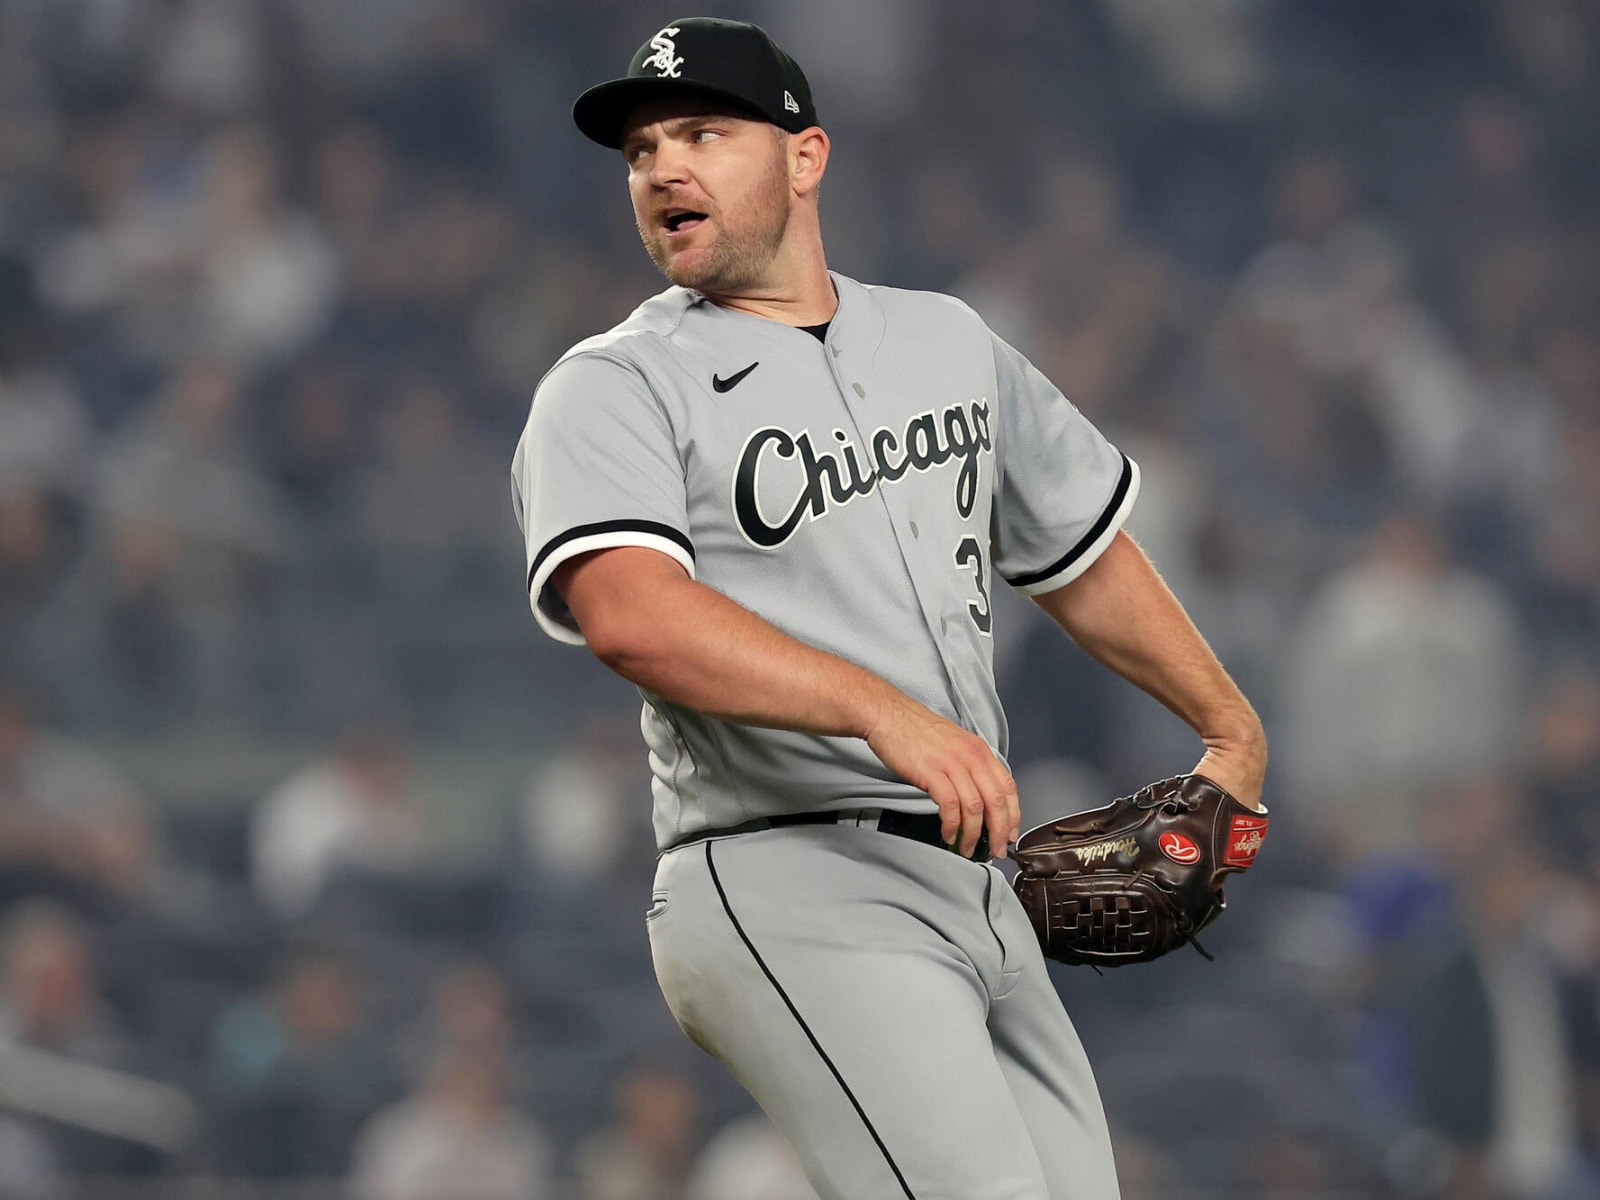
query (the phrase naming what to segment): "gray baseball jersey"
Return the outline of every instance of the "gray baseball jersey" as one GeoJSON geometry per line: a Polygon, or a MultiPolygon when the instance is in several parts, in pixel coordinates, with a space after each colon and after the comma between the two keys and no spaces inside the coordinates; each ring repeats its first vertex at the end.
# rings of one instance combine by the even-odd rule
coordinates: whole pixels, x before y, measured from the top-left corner
{"type": "MultiPolygon", "coordinates": [[[[576,555],[613,546],[644,546],[671,556],[693,576],[798,639],[871,670],[911,697],[983,737],[1003,758],[1008,735],[993,678],[990,571],[1025,593],[1039,594],[1070,582],[1101,554],[1128,514],[1138,490],[1138,472],[1051,383],[964,304],[944,295],[870,286],[833,274],[840,304],[823,341],[800,329],[717,306],[677,286],[650,299],[613,330],[575,345],[541,380],[512,465],[514,502],[526,543],[530,600],[541,627],[561,641],[582,645],[582,633],[549,582],[558,565],[576,555]]],[[[665,849],[699,833],[781,813],[863,806],[934,812],[929,796],[886,770],[863,741],[725,723],[646,692],[642,726],[651,755],[657,843],[665,849]]]]}

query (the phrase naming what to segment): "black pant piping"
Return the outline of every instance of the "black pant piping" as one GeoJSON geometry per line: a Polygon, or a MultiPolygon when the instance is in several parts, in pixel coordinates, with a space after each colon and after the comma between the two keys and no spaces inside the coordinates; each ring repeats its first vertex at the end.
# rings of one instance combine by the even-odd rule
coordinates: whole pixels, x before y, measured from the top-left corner
{"type": "Polygon", "coordinates": [[[722,904],[736,932],[805,1035],[841,1088],[883,1156],[908,1200],[916,1200],[903,1174],[848,1084],[788,995],[760,955],[734,913],[713,861],[712,848],[715,842],[707,841],[705,845],[708,870],[722,904]]]}

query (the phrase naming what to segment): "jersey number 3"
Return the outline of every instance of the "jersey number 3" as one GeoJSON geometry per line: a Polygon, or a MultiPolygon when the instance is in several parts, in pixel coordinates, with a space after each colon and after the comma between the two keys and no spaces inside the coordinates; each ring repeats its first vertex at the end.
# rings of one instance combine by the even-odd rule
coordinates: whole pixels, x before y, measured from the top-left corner
{"type": "Polygon", "coordinates": [[[954,554],[955,564],[960,567],[971,569],[980,600],[968,602],[967,609],[969,616],[980,633],[990,636],[992,627],[992,615],[987,584],[987,572],[984,561],[982,547],[976,536],[968,535],[961,540],[954,554]]]}

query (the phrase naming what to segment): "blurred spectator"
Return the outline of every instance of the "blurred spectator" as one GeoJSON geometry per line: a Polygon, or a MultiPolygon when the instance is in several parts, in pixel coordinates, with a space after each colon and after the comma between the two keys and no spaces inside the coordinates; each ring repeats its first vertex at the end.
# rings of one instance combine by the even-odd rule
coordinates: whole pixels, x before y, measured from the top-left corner
{"type": "Polygon", "coordinates": [[[1220,505],[1201,510],[1189,541],[1190,567],[1180,597],[1220,658],[1248,695],[1259,697],[1258,707],[1276,707],[1277,668],[1283,656],[1294,606],[1282,590],[1252,571],[1244,532],[1225,508],[1220,505]]]}
{"type": "MultiPolygon", "coordinates": [[[[133,1033],[103,996],[96,952],[85,929],[67,911],[40,900],[12,908],[0,924],[0,1044],[11,1042],[80,1062],[108,1068],[127,1068],[138,1053],[133,1033]]],[[[14,1136],[21,1158],[15,1165],[37,1187],[47,1186],[57,1165],[66,1176],[145,1174],[159,1165],[139,1146],[60,1120],[41,1121],[27,1127],[37,1131],[38,1139],[14,1136]]],[[[70,1076],[56,1080],[51,1099],[66,1109],[79,1102],[92,1111],[93,1099],[76,1095],[70,1076]]],[[[0,1182],[7,1168],[0,1165],[0,1182]]]]}
{"type": "Polygon", "coordinates": [[[506,542],[502,520],[504,482],[499,477],[501,465],[479,440],[463,410],[461,399],[441,380],[417,372],[398,379],[376,429],[375,462],[357,477],[361,535],[380,555],[394,562],[393,585],[415,588],[429,582],[415,577],[422,560],[434,565],[435,572],[449,580],[450,568],[487,555],[501,557],[506,542]]]}
{"type": "Polygon", "coordinates": [[[1347,550],[1349,542],[1392,502],[1393,457],[1369,387],[1347,371],[1335,377],[1318,370],[1293,319],[1294,306],[1282,297],[1261,296],[1241,286],[1234,302],[1209,328],[1204,385],[1191,417],[1208,458],[1201,479],[1210,478],[1220,519],[1236,530],[1242,570],[1286,603],[1299,603],[1307,587],[1347,550]]]}
{"type": "MultiPolygon", "coordinates": [[[[1600,962],[1600,914],[1590,894],[1553,870],[1536,837],[1524,797],[1513,787],[1487,778],[1443,794],[1427,808],[1420,845],[1428,851],[1423,866],[1448,888],[1433,902],[1391,909],[1379,929],[1380,907],[1368,909],[1374,948],[1390,956],[1378,979],[1380,1004],[1389,1005],[1393,1037],[1370,1078],[1388,1077],[1390,1094],[1365,1098],[1378,1113],[1399,1107],[1389,1119],[1387,1136],[1397,1141],[1417,1128],[1443,1143],[1431,1169],[1443,1196],[1476,1197],[1480,1188],[1520,1200],[1573,1200],[1594,1194],[1598,1179],[1580,1144],[1578,1079],[1573,1066],[1574,1038],[1593,1039],[1594,1015],[1569,1008],[1574,972],[1592,972],[1600,962]]],[[[1415,1187],[1419,1179],[1395,1181],[1415,1187]]]]}
{"type": "MultiPolygon", "coordinates": [[[[1348,161],[1332,151],[1315,150],[1289,158],[1272,183],[1272,206],[1280,238],[1260,252],[1241,274],[1238,291],[1243,304],[1258,319],[1282,323],[1314,404],[1306,416],[1334,435],[1374,422],[1383,435],[1378,451],[1392,460],[1393,481],[1413,499],[1443,504],[1479,467],[1466,457],[1482,408],[1477,381],[1441,323],[1418,302],[1409,281],[1406,259],[1391,233],[1359,208],[1358,182],[1348,161]],[[1341,410],[1337,405],[1339,391],[1352,392],[1356,403],[1341,410]]],[[[1370,495],[1373,483],[1387,482],[1370,474],[1348,479],[1370,495]]],[[[1264,422],[1274,418],[1268,410],[1257,415],[1264,422]]]]}
{"type": "Polygon", "coordinates": [[[1552,206],[1539,168],[1542,134],[1537,118],[1510,94],[1486,90],[1475,91],[1461,102],[1453,123],[1454,162],[1436,181],[1432,207],[1437,219],[1421,232],[1432,240],[1436,253],[1455,270],[1467,269],[1478,255],[1502,247],[1511,241],[1525,241],[1545,233],[1553,219],[1552,206]]]}
{"type": "Polygon", "coordinates": [[[95,954],[84,929],[64,910],[39,902],[19,907],[7,914],[0,941],[0,1038],[105,1066],[121,1064],[127,1053],[126,1036],[119,1021],[101,997],[95,954]]]}
{"type": "Polygon", "coordinates": [[[1595,79],[1597,30],[1594,12],[1585,5],[1568,0],[1498,0],[1496,15],[1507,55],[1518,63],[1534,82],[1559,92],[1580,91],[1584,82],[1595,79]]]}
{"type": "Polygon", "coordinates": [[[264,29],[262,0],[181,0],[158,15],[153,13],[155,28],[146,34],[153,53],[152,73],[165,94],[192,111],[221,117],[245,115],[261,101],[265,90],[264,29]]]}
{"type": "Polygon", "coordinates": [[[1586,873],[1600,882],[1600,777],[1600,681],[1593,670],[1567,668],[1550,681],[1533,710],[1528,760],[1536,814],[1547,841],[1567,869],[1586,873]]]}
{"type": "Polygon", "coordinates": [[[30,617],[61,573],[67,558],[66,527],[71,523],[61,505],[48,492],[32,487],[17,487],[0,491],[0,624],[8,634],[0,648],[0,655],[13,662],[23,660],[22,635],[30,626],[30,617]]]}
{"type": "Polygon", "coordinates": [[[1416,837],[1418,803],[1440,787],[1513,764],[1519,736],[1524,660],[1514,616],[1496,587],[1449,564],[1434,532],[1417,520],[1394,517],[1375,534],[1362,558],[1329,579],[1306,609],[1285,666],[1283,731],[1277,744],[1287,780],[1323,836],[1323,852],[1343,853],[1347,862],[1374,848],[1410,843],[1416,837]]]}
{"type": "Polygon", "coordinates": [[[1484,250],[1465,265],[1457,296],[1471,374],[1470,385],[1474,414],[1463,451],[1466,467],[1453,492],[1457,539],[1474,565],[1515,587],[1534,569],[1533,535],[1560,501],[1561,475],[1549,467],[1562,459],[1562,442],[1571,418],[1537,369],[1538,342],[1557,268],[1557,254],[1553,245],[1523,242],[1484,250]]]}
{"type": "Polygon", "coordinates": [[[218,135],[209,148],[197,311],[205,331],[201,343],[226,362],[247,365],[278,360],[298,350],[320,329],[338,292],[334,252],[312,218],[286,204],[282,168],[267,130],[240,128],[218,135]]]}
{"type": "MultiPolygon", "coordinates": [[[[1185,447],[1176,431],[1160,430],[1124,439],[1125,450],[1141,467],[1141,494],[1127,527],[1157,567],[1231,675],[1260,711],[1273,711],[1276,701],[1277,676],[1295,606],[1280,575],[1260,568],[1266,541],[1231,491],[1185,447]]],[[[1101,714],[1080,703],[1078,723],[1103,724],[1111,754],[1106,764],[1119,775],[1141,776],[1156,762],[1180,763],[1194,752],[1193,731],[1143,694],[1118,682],[1094,685],[1080,660],[1073,665],[1086,687],[1097,687],[1111,699],[1101,714]]],[[[1023,714],[1024,725],[1036,725],[1051,718],[1047,714],[1023,714]]],[[[1043,677],[1048,668],[1035,662],[1033,674],[1043,677]]],[[[1055,689],[1040,679],[1041,693],[1055,689]]]]}
{"type": "Polygon", "coordinates": [[[291,0],[305,38],[325,74],[372,86],[404,69],[421,30],[441,12],[447,10],[454,0],[394,0],[382,10],[358,5],[326,5],[314,0],[291,0]]]}
{"type": "Polygon", "coordinates": [[[549,1178],[552,1160],[549,1137],[533,1121],[507,1103],[504,1059],[491,1053],[450,1050],[442,1053],[431,1069],[427,1083],[415,1097],[377,1113],[355,1145],[351,1189],[356,1200],[543,1200],[553,1194],[549,1178]]]}
{"type": "Polygon", "coordinates": [[[1148,1138],[1139,1137],[1130,1131],[1113,1129],[1117,1158],[1118,1182],[1122,1200],[1166,1200],[1180,1194],[1179,1169],[1172,1156],[1162,1145],[1148,1138]]]}
{"type": "Polygon", "coordinates": [[[493,171],[500,150],[493,101],[509,34],[508,6],[486,0],[448,0],[433,7],[426,22],[414,30],[408,69],[391,76],[377,107],[397,142],[415,160],[472,178],[493,171]]]}
{"type": "MultiPolygon", "coordinates": [[[[84,320],[102,340],[82,349],[84,360],[114,372],[128,364],[154,357],[164,361],[196,352],[194,284],[194,229],[199,201],[199,164],[192,148],[159,138],[146,110],[131,105],[106,111],[97,118],[73,124],[65,135],[60,175],[50,182],[60,190],[59,210],[52,213],[39,263],[41,290],[67,323],[84,320]]],[[[100,395],[93,404],[97,413],[126,411],[128,396],[100,395]]]]}
{"type": "MultiPolygon", "coordinates": [[[[1109,417],[1128,426],[1137,423],[1153,399],[1153,378],[1166,367],[1182,335],[1188,289],[1168,258],[1129,227],[1126,218],[1126,182],[1110,161],[1077,157],[1051,166],[1044,173],[1037,213],[1017,250],[1014,273],[996,281],[1020,294],[997,296],[1000,311],[1026,315],[1027,326],[1001,332],[1031,356],[1074,403],[1102,420],[1109,417]]],[[[960,294],[990,291],[978,278],[955,285],[960,294]]]]}
{"type": "Polygon", "coordinates": [[[1311,362],[1320,369],[1337,369],[1354,351],[1347,323],[1352,314],[1342,310],[1352,279],[1387,244],[1370,216],[1362,210],[1359,180],[1346,156],[1327,146],[1311,146],[1291,152],[1278,164],[1266,188],[1271,240],[1241,269],[1237,285],[1245,295],[1264,300],[1270,297],[1281,302],[1280,316],[1295,327],[1311,362]]]}
{"type": "Polygon", "coordinates": [[[507,983],[493,967],[481,962],[465,963],[448,974],[434,992],[434,1006],[442,1047],[459,1054],[487,1058],[505,1058],[514,1046],[515,1032],[507,983]]]}
{"type": "Polygon", "coordinates": [[[85,407],[69,379],[53,360],[53,333],[35,288],[32,270],[16,257],[0,254],[0,631],[0,656],[19,654],[20,648],[8,644],[24,630],[31,605],[39,604],[69,563],[80,520],[84,489],[88,480],[91,432],[85,407]]]}
{"type": "Polygon", "coordinates": [[[392,303],[409,293],[416,264],[401,241],[407,205],[403,202],[401,168],[381,130],[365,122],[347,122],[330,129],[317,144],[312,161],[314,200],[338,255],[343,303],[356,307],[392,303]]]}
{"type": "Polygon", "coordinates": [[[593,719],[565,751],[558,751],[546,759],[524,785],[520,824],[527,856],[542,877],[577,886],[616,878],[619,870],[645,863],[654,855],[654,839],[650,831],[648,798],[641,785],[633,730],[618,719],[593,719]]]}
{"type": "MultiPolygon", "coordinates": [[[[1592,653],[1600,634],[1600,540],[1590,536],[1600,518],[1600,418],[1594,415],[1593,400],[1568,410],[1578,415],[1563,429],[1562,452],[1552,506],[1542,513],[1534,534],[1538,573],[1528,587],[1542,642],[1554,662],[1592,653]]],[[[1592,394],[1600,395],[1600,338],[1588,338],[1572,348],[1573,357],[1591,360],[1574,370],[1575,375],[1589,374],[1592,394]]]]}
{"type": "Polygon", "coordinates": [[[498,1062],[508,1077],[508,1086],[516,1093],[523,1082],[515,1074],[524,1040],[515,1020],[509,983],[495,967],[484,961],[465,961],[450,968],[432,989],[429,1007],[418,1027],[410,1033],[402,1050],[414,1080],[422,1082],[439,1063],[448,1058],[498,1062]]]}
{"type": "Polygon", "coordinates": [[[1278,1131],[1260,1140],[1254,1149],[1249,1165],[1251,1180],[1242,1195],[1260,1197],[1264,1200],[1292,1196],[1306,1200],[1330,1200],[1334,1194],[1329,1186],[1323,1152],[1304,1136],[1286,1131],[1278,1131]]]}
{"type": "Polygon", "coordinates": [[[337,521],[339,504],[346,501],[363,448],[359,391],[351,369],[335,359],[307,360],[287,381],[285,393],[272,416],[275,435],[272,453],[274,480],[298,504],[308,540],[329,536],[327,527],[337,521]]]}
{"type": "Polygon", "coordinates": [[[31,268],[11,254],[0,254],[0,493],[30,486],[50,494],[74,497],[84,484],[90,433],[86,411],[70,380],[53,360],[53,330],[37,293],[31,268]]]}
{"type": "Polygon", "coordinates": [[[0,900],[42,892],[89,901],[107,896],[130,897],[146,885],[157,862],[157,843],[143,799],[132,784],[90,748],[66,736],[41,729],[24,695],[0,684],[0,900]]]}
{"type": "Polygon", "coordinates": [[[66,1195],[66,1183],[57,1164],[55,1154],[45,1138],[29,1125],[21,1120],[0,1115],[0,1196],[8,1200],[59,1200],[66,1195]]]}
{"type": "Polygon", "coordinates": [[[869,124],[886,124],[911,117],[928,67],[933,31],[914,0],[880,0],[864,7],[849,0],[815,0],[804,9],[768,0],[757,4],[761,11],[748,19],[759,21],[800,62],[808,65],[808,79],[817,95],[827,95],[840,120],[869,124]]]}
{"type": "Polygon", "coordinates": [[[218,1168],[224,1172],[275,1178],[339,1176],[347,1169],[350,1146],[363,1123],[394,1095],[396,1082],[390,1065],[376,1045],[365,1012],[362,982],[343,958],[323,950],[298,951],[285,962],[274,985],[263,994],[238,1001],[221,1014],[212,1030],[208,1069],[216,1102],[214,1137],[218,1168]]]}
{"type": "Polygon", "coordinates": [[[1239,109],[1261,92],[1268,66],[1257,45],[1250,10],[1221,0],[1174,4],[1167,0],[1100,0],[1109,24],[1151,60],[1163,85],[1185,108],[1219,116],[1239,109]]]}
{"type": "Polygon", "coordinates": [[[1002,237],[1000,225],[988,218],[998,205],[995,184],[979,159],[949,154],[919,165],[907,188],[906,239],[900,258],[885,269],[905,286],[949,290],[960,281],[974,292],[973,306],[984,312],[994,311],[990,326],[1009,338],[1015,336],[1022,317],[1015,311],[1019,301],[1014,296],[1003,314],[999,307],[1006,302],[999,296],[990,297],[988,280],[1006,270],[998,265],[1009,257],[1009,243],[1002,237]]]}
{"type": "Polygon", "coordinates": [[[794,1151],[763,1114],[756,1114],[730,1123],[713,1134],[700,1154],[684,1192],[685,1200],[817,1200],[794,1151]]]}
{"type": "Polygon", "coordinates": [[[482,192],[465,179],[447,177],[432,189],[424,204],[416,208],[417,224],[411,228],[410,251],[416,255],[422,268],[422,298],[429,310],[429,321],[447,322],[451,332],[459,332],[469,320],[486,289],[497,279],[516,249],[518,232],[511,209],[495,195],[482,192]]]}
{"type": "Polygon", "coordinates": [[[588,245],[552,239],[519,247],[473,313],[470,331],[473,347],[486,372],[507,392],[516,397],[513,409],[517,422],[526,418],[527,382],[541,377],[567,343],[562,339],[583,337],[588,329],[606,326],[626,315],[649,286],[641,286],[624,269],[600,259],[588,245]]]}
{"type": "Polygon", "coordinates": [[[347,735],[329,756],[313,761],[283,782],[262,800],[251,823],[252,879],[261,899],[284,918],[299,919],[312,914],[331,880],[341,871],[353,870],[379,876],[409,873],[424,860],[423,823],[411,790],[413,766],[410,750],[392,735],[360,730],[347,735]]]}
{"type": "Polygon", "coordinates": [[[142,702],[146,684],[211,718],[237,716],[251,693],[254,619],[270,570],[287,549],[281,498],[246,455],[242,417],[241,377],[214,360],[193,359],[179,371],[162,401],[113,441],[104,454],[98,503],[112,565],[109,579],[97,580],[109,660],[119,668],[113,679],[131,692],[130,703],[142,702]]]}
{"type": "Polygon", "coordinates": [[[696,1153],[699,1100],[693,1084],[685,1075],[649,1065],[634,1069],[622,1078],[615,1092],[617,1119],[613,1124],[594,1133],[577,1147],[574,1162],[581,1200],[685,1200],[687,1179],[696,1153]]]}

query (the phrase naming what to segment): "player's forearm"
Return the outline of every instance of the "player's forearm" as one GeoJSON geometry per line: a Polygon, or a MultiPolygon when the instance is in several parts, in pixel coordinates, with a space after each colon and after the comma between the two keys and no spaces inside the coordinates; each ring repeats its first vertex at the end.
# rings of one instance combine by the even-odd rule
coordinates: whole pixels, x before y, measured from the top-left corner
{"type": "Polygon", "coordinates": [[[1190,725],[1210,750],[1226,756],[1257,785],[1266,760],[1266,739],[1258,716],[1137,544],[1126,533],[1118,535],[1100,558],[1078,580],[1035,599],[1090,656],[1144,690],[1190,725]]]}
{"type": "Polygon", "coordinates": [[[886,709],[911,702],[878,675],[795,639],[709,587],[686,579],[653,592],[648,605],[630,615],[615,609],[602,624],[584,630],[592,651],[623,678],[674,702],[737,723],[828,735],[866,737],[886,709]]]}

